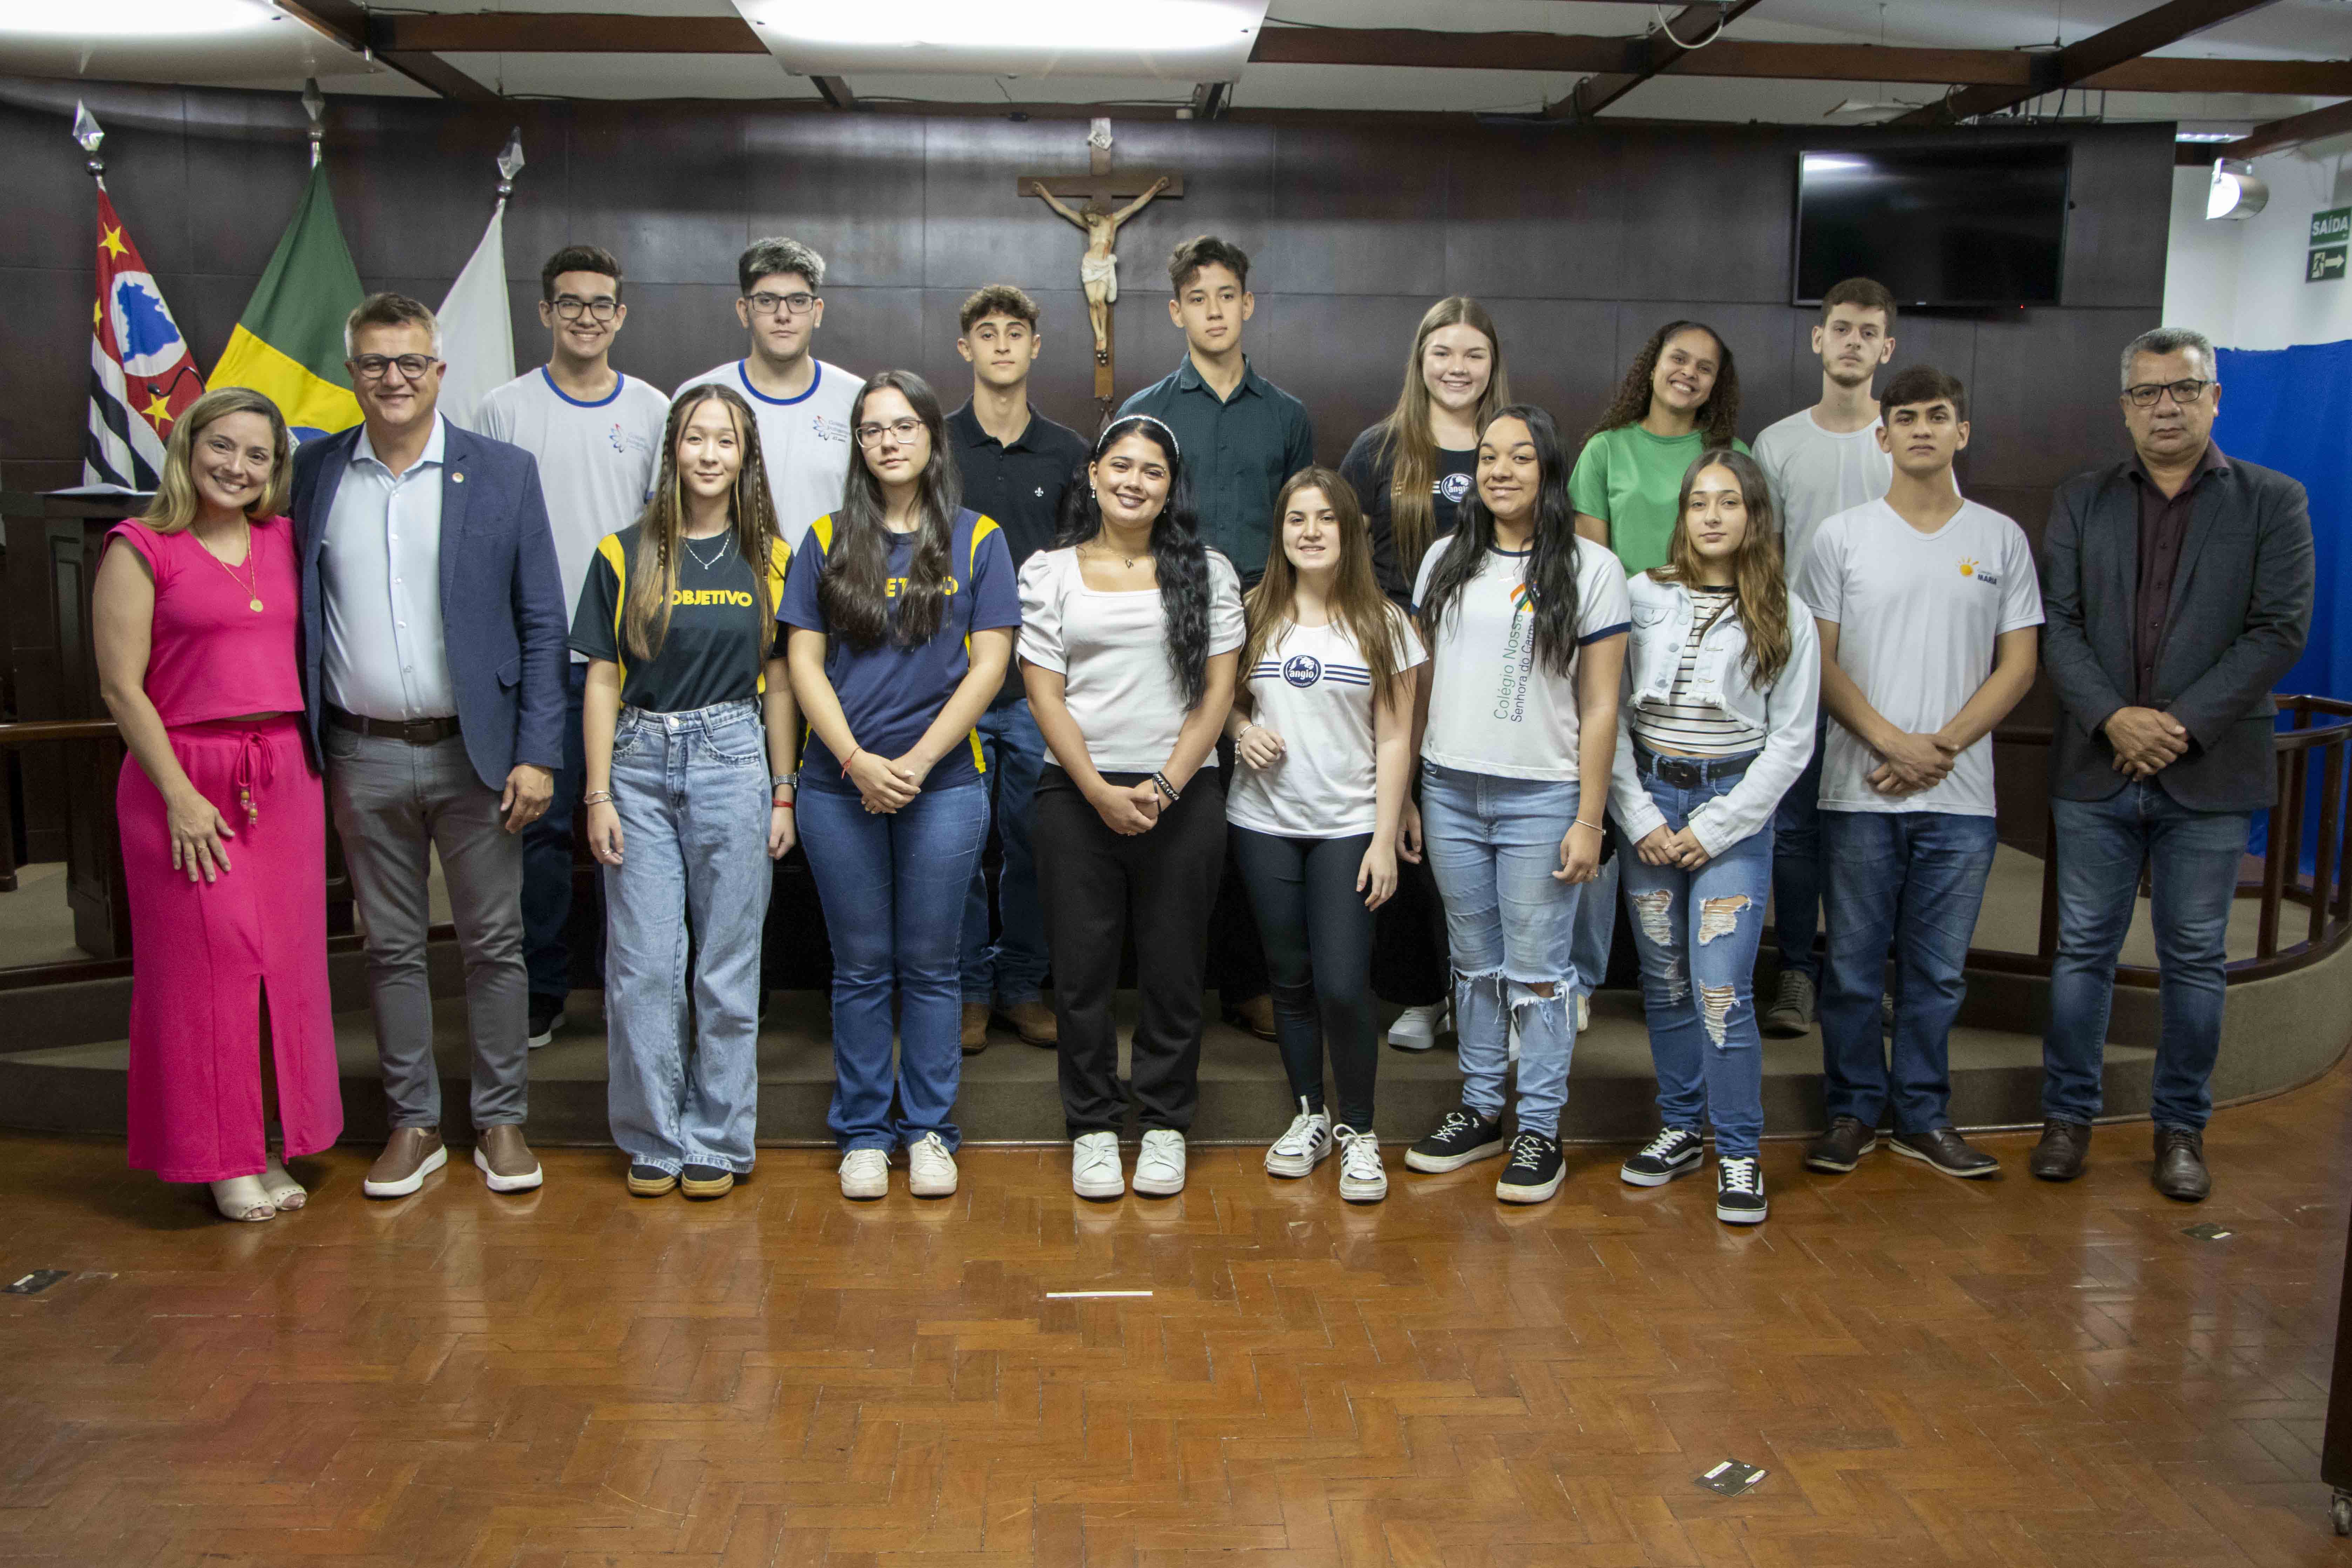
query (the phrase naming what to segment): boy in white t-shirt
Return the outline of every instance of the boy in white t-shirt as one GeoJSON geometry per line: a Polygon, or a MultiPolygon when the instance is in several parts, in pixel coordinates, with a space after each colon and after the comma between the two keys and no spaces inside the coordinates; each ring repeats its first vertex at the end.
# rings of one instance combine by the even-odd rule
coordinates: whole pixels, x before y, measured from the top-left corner
{"type": "Polygon", "coordinates": [[[1829,731],[1820,800],[1829,861],[1828,952],[1821,1008],[1828,1130],[1806,1150],[1807,1167],[1843,1173],[1875,1146],[1879,1117],[1893,1105],[1895,1151],[1953,1176],[1989,1176],[1999,1162],[1969,1145],[1949,1124],[1948,1035],[1964,993],[1964,963],[1997,842],[1990,733],[2032,685],[2042,614],[2031,546],[2013,521],[1959,497],[1951,465],[1969,437],[1964,389],[1957,380],[1924,364],[1897,374],[1884,391],[1881,435],[1895,468],[1886,498],[1832,516],[1818,529],[1799,592],[1815,612],[1822,638],[1822,700],[1838,722],[1829,731]],[[1879,1027],[1882,977],[1891,946],[1897,967],[1892,1075],[1879,1027]]]}
{"type": "MultiPolygon", "coordinates": [[[[562,580],[566,616],[572,612],[599,541],[637,521],[657,469],[670,401],[659,389],[612,369],[610,350],[627,316],[620,262],[606,249],[567,245],[543,265],[540,319],[552,335],[550,361],[484,395],[476,419],[481,433],[521,447],[536,458],[562,580]]],[[[533,1047],[546,1045],[563,1023],[571,977],[571,954],[566,937],[572,896],[572,813],[584,787],[582,715],[587,660],[572,655],[562,764],[549,809],[523,830],[525,959],[529,978],[529,1039],[533,1047]]]]}
{"type": "Polygon", "coordinates": [[[788,237],[754,240],[739,259],[738,318],[749,334],[748,355],[684,382],[677,391],[709,383],[724,384],[745,397],[757,418],[764,463],[781,534],[795,549],[815,519],[841,507],[852,449],[849,416],[862,384],[856,375],[815,358],[812,344],[824,318],[824,258],[811,247],[788,237]]]}
{"type": "MultiPolygon", "coordinates": [[[[1880,407],[1873,393],[1874,377],[1893,354],[1896,304],[1888,289],[1874,280],[1856,277],[1836,284],[1823,295],[1821,321],[1812,328],[1811,345],[1822,364],[1821,399],[1769,426],[1757,437],[1751,453],[1767,475],[1781,531],[1786,578],[1791,592],[1797,591],[1815,531],[1826,518],[1884,497],[1894,474],[1890,455],[1879,439],[1880,407]]],[[[1801,1037],[1814,1022],[1822,965],[1815,948],[1827,863],[1822,847],[1818,799],[1829,715],[1822,708],[1811,762],[1781,799],[1776,816],[1771,881],[1779,977],[1776,998],[1761,1017],[1761,1033],[1777,1037],[1801,1037]]]]}

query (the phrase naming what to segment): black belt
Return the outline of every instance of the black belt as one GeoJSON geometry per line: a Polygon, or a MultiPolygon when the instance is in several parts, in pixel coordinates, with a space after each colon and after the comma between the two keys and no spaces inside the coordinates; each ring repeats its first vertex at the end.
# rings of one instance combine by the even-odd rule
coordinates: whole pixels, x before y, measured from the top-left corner
{"type": "Polygon", "coordinates": [[[459,734],[459,721],[455,716],[405,721],[385,721],[352,714],[337,707],[328,706],[325,716],[333,726],[373,737],[402,741],[413,746],[430,746],[459,734]]]}
{"type": "Polygon", "coordinates": [[[1636,744],[1635,752],[1636,768],[1665,783],[1685,789],[1744,773],[1759,753],[1750,752],[1729,758],[1706,759],[1664,756],[1636,744]]]}

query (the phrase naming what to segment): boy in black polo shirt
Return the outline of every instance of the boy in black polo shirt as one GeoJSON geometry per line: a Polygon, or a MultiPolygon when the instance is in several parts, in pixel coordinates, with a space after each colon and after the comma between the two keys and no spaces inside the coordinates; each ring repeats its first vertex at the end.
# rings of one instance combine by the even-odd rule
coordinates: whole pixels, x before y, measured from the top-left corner
{"type": "MultiPolygon", "coordinates": [[[[974,292],[961,308],[958,351],[974,369],[972,397],[947,419],[948,441],[961,476],[964,505],[999,523],[1017,570],[1032,554],[1051,546],[1062,500],[1087,456],[1087,444],[1076,433],[1033,411],[1027,397],[1029,374],[1041,346],[1037,305],[1020,289],[998,284],[974,292]]],[[[992,945],[986,879],[977,867],[967,900],[961,941],[962,1047],[967,1055],[984,1050],[991,1015],[1003,1017],[1026,1042],[1049,1048],[1058,1044],[1055,1014],[1039,994],[1049,963],[1030,838],[1031,797],[1044,761],[1044,744],[1026,700],[1016,660],[999,696],[976,726],[987,760],[986,784],[993,792],[992,817],[1003,853],[996,901],[1000,933],[992,945]]]]}

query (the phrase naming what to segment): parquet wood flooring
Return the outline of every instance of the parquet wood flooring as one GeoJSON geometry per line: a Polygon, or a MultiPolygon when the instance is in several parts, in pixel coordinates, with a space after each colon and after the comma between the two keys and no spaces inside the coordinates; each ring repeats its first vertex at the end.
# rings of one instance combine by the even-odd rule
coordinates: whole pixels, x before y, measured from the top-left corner
{"type": "Polygon", "coordinates": [[[750,1184],[718,1204],[628,1200],[610,1152],[547,1152],[548,1186],[519,1199],[489,1195],[461,1153],[412,1200],[362,1200],[359,1151],[304,1163],[312,1206],[259,1227],[216,1223],[194,1194],[121,1170],[119,1143],[0,1136],[0,1271],[75,1270],[43,1295],[0,1298],[0,1564],[270,1568],[1440,1568],[2352,1563],[2329,1530],[2316,1462],[2352,1176],[2352,1070],[2221,1117],[2208,1136],[2217,1195],[2186,1209],[2148,1189],[2146,1127],[2102,1129],[2084,1182],[2053,1189],[2023,1174],[2026,1137],[1991,1138],[2004,1177],[1969,1184],[1877,1153],[1846,1179],[1803,1174],[1794,1143],[1767,1145],[1773,1219],[1745,1234],[1714,1221],[1710,1177],[1643,1192],[1616,1181],[1619,1150],[1575,1149],[1560,1198],[1526,1212],[1495,1204],[1492,1164],[1439,1178],[1393,1173],[1384,1206],[1341,1205],[1332,1165],[1303,1184],[1267,1179],[1252,1150],[1199,1150],[1183,1197],[1097,1206],[1072,1198],[1061,1152],[975,1151],[952,1201],[845,1204],[824,1154],[771,1150],[750,1184]],[[1754,1492],[1719,1499],[1693,1478],[1729,1456],[1770,1471],[1754,1492]],[[1150,1290],[1148,1299],[1056,1300],[1047,1291],[1150,1290]],[[2210,1244],[2180,1234],[2203,1220],[2235,1232],[2210,1244]]]}

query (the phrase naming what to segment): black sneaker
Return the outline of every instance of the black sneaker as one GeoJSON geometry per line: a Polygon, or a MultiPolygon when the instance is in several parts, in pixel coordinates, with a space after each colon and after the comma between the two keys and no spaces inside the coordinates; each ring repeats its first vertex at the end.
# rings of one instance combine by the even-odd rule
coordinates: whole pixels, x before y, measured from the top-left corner
{"type": "Polygon", "coordinates": [[[1875,1149],[1877,1142],[1876,1131],[1854,1117],[1843,1115],[1834,1118],[1829,1129],[1808,1146],[1801,1162],[1808,1169],[1843,1174],[1853,1171],[1861,1157],[1875,1149]]]}
{"type": "Polygon", "coordinates": [[[1669,1126],[1621,1166],[1621,1178],[1625,1184],[1646,1187],[1661,1186],[1701,1168],[1704,1157],[1704,1140],[1693,1130],[1669,1126]]]}
{"type": "Polygon", "coordinates": [[[1535,1131],[1522,1131],[1511,1140],[1509,1159],[1496,1186],[1497,1199],[1506,1203],[1530,1204],[1549,1200],[1557,1192],[1565,1174],[1561,1146],[1556,1140],[1535,1131]]]}
{"type": "Polygon", "coordinates": [[[1499,1119],[1484,1120],[1464,1108],[1450,1110],[1436,1130],[1411,1146],[1404,1158],[1409,1169],[1428,1173],[1443,1173],[1501,1153],[1504,1146],[1499,1129],[1499,1119]]]}
{"type": "Polygon", "coordinates": [[[1769,1205],[1764,1192],[1759,1159],[1752,1157],[1719,1157],[1717,1211],[1719,1222],[1748,1226],[1763,1222],[1769,1215],[1769,1205]]]}
{"type": "Polygon", "coordinates": [[[565,1022],[565,998],[533,994],[529,997],[529,1048],[537,1049],[548,1045],[555,1033],[565,1022]]]}

